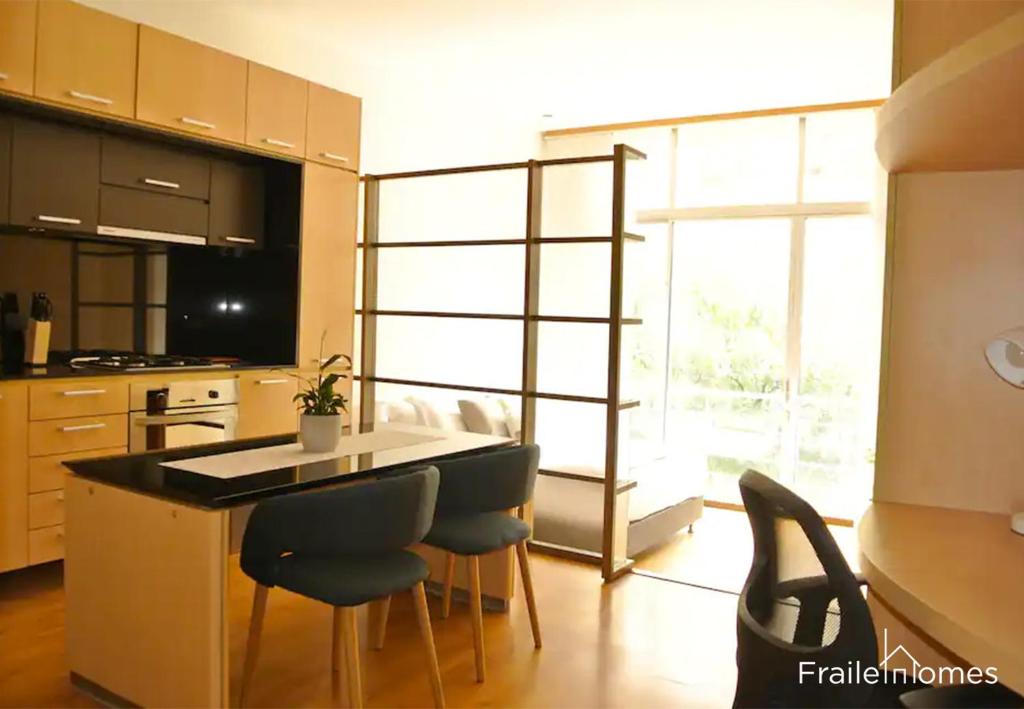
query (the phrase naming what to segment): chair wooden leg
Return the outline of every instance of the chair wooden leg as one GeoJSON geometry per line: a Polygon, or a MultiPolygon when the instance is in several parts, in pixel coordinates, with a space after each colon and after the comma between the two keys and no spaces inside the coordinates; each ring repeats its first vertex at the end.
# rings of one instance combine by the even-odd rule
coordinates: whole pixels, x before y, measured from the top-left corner
{"type": "Polygon", "coordinates": [[[524,592],[530,619],[535,648],[542,648],[541,634],[528,558],[527,542],[524,540],[519,542],[516,546],[524,592]]]}
{"type": "Polygon", "coordinates": [[[448,552],[446,554],[446,562],[444,580],[441,618],[446,619],[449,617],[450,611],[455,568],[455,554],[448,552]]]}
{"type": "Polygon", "coordinates": [[[355,709],[361,709],[363,702],[358,636],[356,607],[343,607],[341,621],[347,671],[346,675],[349,697],[349,706],[355,709]]]}
{"type": "Polygon", "coordinates": [[[381,650],[384,645],[391,600],[390,595],[371,603],[369,616],[370,624],[370,645],[373,650],[381,650]]]}
{"type": "Polygon", "coordinates": [[[257,583],[255,590],[251,617],[239,697],[239,706],[244,707],[257,660],[269,588],[257,583]]]}
{"type": "Polygon", "coordinates": [[[437,709],[443,709],[445,702],[439,667],[434,643],[427,602],[423,582],[415,585],[411,590],[413,596],[416,613],[423,644],[427,654],[431,685],[433,694],[434,704],[437,709]]]}
{"type": "MultiPolygon", "coordinates": [[[[331,665],[332,683],[332,704],[336,707],[342,706],[342,672],[347,665],[343,633],[342,613],[343,615],[343,607],[333,607],[332,641],[332,661],[331,665]]],[[[349,703],[346,697],[345,704],[349,703]]]]}
{"type": "Polygon", "coordinates": [[[478,556],[467,556],[467,562],[470,584],[470,598],[477,682],[484,682],[486,674],[484,648],[482,603],[478,556]]]}

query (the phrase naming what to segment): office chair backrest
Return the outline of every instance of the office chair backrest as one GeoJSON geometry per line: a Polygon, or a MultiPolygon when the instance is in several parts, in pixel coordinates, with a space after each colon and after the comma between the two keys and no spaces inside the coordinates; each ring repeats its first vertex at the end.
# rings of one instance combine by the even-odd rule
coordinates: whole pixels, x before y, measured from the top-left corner
{"type": "Polygon", "coordinates": [[[274,587],[277,561],[286,553],[326,558],[378,554],[400,550],[423,539],[432,524],[439,482],[438,469],[432,466],[422,466],[395,473],[375,481],[314,492],[293,494],[263,501],[256,505],[246,527],[241,550],[241,566],[246,573],[264,585],[274,587]]]}
{"type": "Polygon", "coordinates": [[[753,534],[754,548],[752,565],[739,599],[737,626],[737,657],[738,679],[734,706],[864,706],[873,692],[871,685],[855,681],[836,684],[820,680],[819,669],[837,667],[845,670],[859,661],[863,668],[878,666],[877,643],[871,616],[857,580],[820,516],[808,503],[783,486],[756,471],[748,471],[741,477],[739,486],[753,534]]]}
{"type": "Polygon", "coordinates": [[[436,463],[441,474],[436,513],[439,517],[475,514],[511,509],[524,504],[532,498],[539,462],[539,447],[533,444],[524,444],[468,456],[454,458],[436,463]]]}

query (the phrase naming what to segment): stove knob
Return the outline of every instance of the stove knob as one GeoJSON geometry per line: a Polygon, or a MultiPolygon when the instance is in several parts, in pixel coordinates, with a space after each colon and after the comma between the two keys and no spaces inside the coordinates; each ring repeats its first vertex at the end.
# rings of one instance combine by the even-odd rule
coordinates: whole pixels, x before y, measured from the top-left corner
{"type": "Polygon", "coordinates": [[[216,399],[220,398],[220,392],[216,390],[210,390],[208,393],[209,398],[212,399],[216,399]]]}

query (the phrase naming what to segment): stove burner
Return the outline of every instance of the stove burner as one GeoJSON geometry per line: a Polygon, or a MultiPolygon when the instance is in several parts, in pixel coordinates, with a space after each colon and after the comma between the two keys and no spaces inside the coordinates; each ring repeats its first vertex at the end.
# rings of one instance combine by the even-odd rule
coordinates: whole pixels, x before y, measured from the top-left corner
{"type": "Polygon", "coordinates": [[[207,358],[186,356],[164,355],[145,355],[126,352],[106,351],[85,351],[67,353],[65,361],[72,369],[85,369],[90,368],[114,371],[174,369],[179,368],[207,368],[226,367],[226,364],[217,363],[207,358]]]}

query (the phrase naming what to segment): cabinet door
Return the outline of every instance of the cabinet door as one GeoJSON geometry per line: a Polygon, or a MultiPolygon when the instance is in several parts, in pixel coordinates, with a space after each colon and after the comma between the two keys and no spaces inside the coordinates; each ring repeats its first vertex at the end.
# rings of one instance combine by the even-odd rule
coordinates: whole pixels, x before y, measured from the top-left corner
{"type": "Polygon", "coordinates": [[[0,384],[0,572],[27,566],[28,559],[28,467],[27,444],[28,410],[28,387],[22,383],[0,384]]]}
{"type": "Polygon", "coordinates": [[[297,429],[297,406],[293,399],[298,390],[298,381],[281,372],[267,372],[244,373],[240,377],[239,402],[239,414],[237,432],[238,438],[249,438],[294,433],[297,429]]]}
{"type": "Polygon", "coordinates": [[[265,187],[263,169],[258,165],[246,165],[216,159],[212,164],[210,201],[209,244],[216,245],[242,247],[257,247],[262,245],[264,238],[265,210],[265,187]]]}
{"type": "Polygon", "coordinates": [[[114,236],[134,236],[140,238],[152,237],[157,240],[177,241],[181,243],[203,244],[208,231],[209,207],[205,201],[183,197],[158,194],[109,185],[104,185],[100,188],[99,233],[114,236]],[[133,230],[140,233],[131,234],[122,230],[133,230]],[[184,238],[176,239],[169,235],[178,235],[184,238]],[[161,239],[158,235],[167,235],[167,239],[161,239]]]}
{"type": "Polygon", "coordinates": [[[97,224],[100,152],[99,134],[62,125],[15,119],[13,124],[10,221],[13,225],[80,232],[95,232],[97,224]]]}
{"type": "Polygon", "coordinates": [[[254,147],[300,158],[305,155],[306,137],[306,116],[308,81],[258,64],[250,62],[249,67],[246,130],[246,143],[254,147]]]}
{"type": "Polygon", "coordinates": [[[210,159],[204,155],[192,153],[182,149],[106,135],[102,139],[101,181],[104,183],[170,195],[190,197],[205,200],[209,198],[210,186],[210,159]]]}
{"type": "Polygon", "coordinates": [[[11,122],[9,117],[0,115],[0,223],[9,223],[10,172],[11,164],[11,122]]]}
{"type": "Polygon", "coordinates": [[[318,364],[321,335],[326,331],[325,356],[340,353],[352,356],[355,292],[356,221],[358,194],[358,177],[352,172],[306,162],[303,183],[302,210],[302,230],[300,244],[300,301],[298,363],[303,370],[318,364]]]}
{"type": "Polygon", "coordinates": [[[134,117],[138,25],[118,17],[65,0],[47,0],[39,5],[35,91],[37,97],[71,105],[87,110],[130,118],[134,117]]]}
{"type": "Polygon", "coordinates": [[[359,98],[315,84],[310,82],[307,113],[307,142],[306,155],[308,159],[355,171],[359,170],[361,102],[359,98]]]}
{"type": "Polygon", "coordinates": [[[0,3],[0,36],[3,40],[0,44],[0,90],[4,91],[31,95],[33,90],[36,40],[37,6],[36,0],[6,0],[0,3]]]}
{"type": "Polygon", "coordinates": [[[247,61],[221,51],[142,25],[139,34],[138,79],[136,119],[178,130],[236,143],[244,143],[245,133],[247,61]]]}

